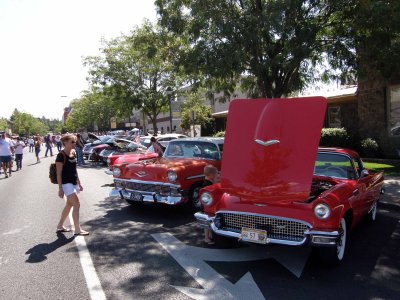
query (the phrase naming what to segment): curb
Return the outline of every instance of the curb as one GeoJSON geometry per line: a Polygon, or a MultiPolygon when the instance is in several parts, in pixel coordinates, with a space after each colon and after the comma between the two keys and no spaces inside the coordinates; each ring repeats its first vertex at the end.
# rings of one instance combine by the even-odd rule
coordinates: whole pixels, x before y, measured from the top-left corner
{"type": "Polygon", "coordinates": [[[387,210],[393,211],[400,212],[400,205],[398,204],[396,204],[384,201],[379,201],[378,209],[379,207],[382,208],[383,208],[387,210]]]}

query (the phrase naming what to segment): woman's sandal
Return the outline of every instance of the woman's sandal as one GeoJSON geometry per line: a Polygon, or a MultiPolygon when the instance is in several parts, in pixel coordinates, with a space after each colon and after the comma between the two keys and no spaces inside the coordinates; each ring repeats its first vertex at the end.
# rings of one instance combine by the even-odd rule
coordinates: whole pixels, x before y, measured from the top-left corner
{"type": "Polygon", "coordinates": [[[64,227],[62,228],[57,228],[56,233],[60,233],[69,232],[72,230],[64,227]]]}
{"type": "Polygon", "coordinates": [[[89,232],[82,230],[79,232],[74,234],[74,236],[88,236],[89,234],[89,232]]]}

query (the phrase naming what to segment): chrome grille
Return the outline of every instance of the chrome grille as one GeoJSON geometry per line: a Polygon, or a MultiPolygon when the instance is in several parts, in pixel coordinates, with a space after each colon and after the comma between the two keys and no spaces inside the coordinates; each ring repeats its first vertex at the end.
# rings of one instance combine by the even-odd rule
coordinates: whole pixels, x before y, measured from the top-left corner
{"type": "Polygon", "coordinates": [[[307,225],[297,221],[281,219],[268,216],[253,215],[249,214],[225,213],[218,213],[217,216],[220,217],[222,230],[231,231],[239,233],[241,232],[242,228],[257,229],[267,230],[268,238],[280,240],[295,241],[302,241],[305,237],[304,232],[309,228],[307,225]]]}
{"type": "Polygon", "coordinates": [[[125,182],[125,187],[126,189],[138,191],[155,193],[163,195],[167,195],[171,194],[171,187],[166,185],[149,184],[141,183],[131,182],[127,181],[129,182],[125,182]]]}

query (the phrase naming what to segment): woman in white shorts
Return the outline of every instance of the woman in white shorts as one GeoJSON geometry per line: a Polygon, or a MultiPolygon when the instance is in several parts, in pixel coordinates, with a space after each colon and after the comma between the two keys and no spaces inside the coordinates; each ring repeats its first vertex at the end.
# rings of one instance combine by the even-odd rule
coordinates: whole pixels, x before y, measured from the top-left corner
{"type": "Polygon", "coordinates": [[[60,220],[57,226],[57,233],[72,231],[64,227],[64,223],[72,207],[73,208],[72,215],[75,228],[75,235],[87,235],[90,233],[80,228],[79,216],[80,202],[77,194],[83,189],[78,176],[76,165],[77,163],[75,150],[76,140],[76,136],[72,134],[67,134],[60,139],[65,148],[57,155],[56,159],[57,181],[59,186],[59,190],[58,194],[61,199],[65,195],[67,199],[66,204],[61,214],[60,220]]]}

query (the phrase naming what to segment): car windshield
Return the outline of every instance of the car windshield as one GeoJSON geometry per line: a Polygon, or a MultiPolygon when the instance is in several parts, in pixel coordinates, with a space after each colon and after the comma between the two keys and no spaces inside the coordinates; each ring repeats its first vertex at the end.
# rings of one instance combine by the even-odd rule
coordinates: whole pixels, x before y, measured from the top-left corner
{"type": "Polygon", "coordinates": [[[151,144],[150,138],[144,138],[146,139],[141,139],[141,141],[140,141],[143,146],[147,148],[148,148],[152,145],[151,144]]]}
{"type": "Polygon", "coordinates": [[[216,144],[210,142],[202,141],[192,141],[172,140],[169,144],[165,152],[164,157],[176,157],[195,158],[199,158],[219,160],[220,158],[220,153],[216,144]]]}
{"type": "Polygon", "coordinates": [[[129,151],[146,150],[146,148],[145,147],[134,142],[132,142],[130,143],[126,146],[126,149],[129,151]]]}
{"type": "Polygon", "coordinates": [[[318,153],[315,165],[314,171],[314,175],[326,176],[331,177],[343,179],[356,179],[355,169],[350,158],[345,155],[338,154],[332,153],[318,153]]]}

